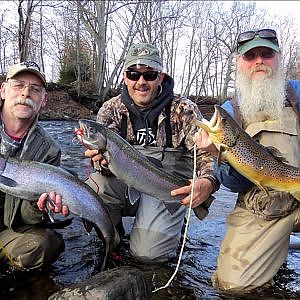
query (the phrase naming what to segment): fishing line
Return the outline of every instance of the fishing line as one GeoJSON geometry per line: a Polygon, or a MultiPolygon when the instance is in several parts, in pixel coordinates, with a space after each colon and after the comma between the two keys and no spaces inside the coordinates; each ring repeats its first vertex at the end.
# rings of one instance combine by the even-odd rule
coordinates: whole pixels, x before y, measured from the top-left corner
{"type": "Polygon", "coordinates": [[[196,157],[196,144],[194,144],[193,151],[194,162],[193,165],[193,175],[191,191],[191,199],[189,205],[188,212],[185,229],[183,237],[182,245],[181,247],[179,256],[177,264],[175,270],[173,274],[170,278],[168,282],[163,286],[156,289],[151,292],[154,293],[160,290],[167,288],[175,277],[179,269],[179,267],[182,257],[184,248],[186,241],[190,218],[192,209],[192,205],[194,190],[194,185],[196,178],[196,168],[197,164],[196,157]]]}

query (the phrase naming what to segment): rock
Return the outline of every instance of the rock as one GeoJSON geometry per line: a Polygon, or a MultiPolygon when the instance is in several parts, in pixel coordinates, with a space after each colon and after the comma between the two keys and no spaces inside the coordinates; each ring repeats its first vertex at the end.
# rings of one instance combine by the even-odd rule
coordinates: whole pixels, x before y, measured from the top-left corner
{"type": "Polygon", "coordinates": [[[72,285],[57,292],[50,296],[48,300],[64,300],[70,299],[74,300],[78,299],[93,300],[97,299],[102,300],[106,299],[109,300],[144,300],[151,299],[151,290],[142,271],[134,267],[124,266],[126,267],[120,267],[99,273],[84,282],[72,285]]]}

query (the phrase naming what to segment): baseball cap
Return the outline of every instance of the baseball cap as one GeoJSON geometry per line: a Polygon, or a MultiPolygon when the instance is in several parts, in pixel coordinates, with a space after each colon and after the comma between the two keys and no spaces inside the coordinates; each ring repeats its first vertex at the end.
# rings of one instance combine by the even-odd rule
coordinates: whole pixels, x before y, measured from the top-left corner
{"type": "Polygon", "coordinates": [[[125,62],[124,66],[125,70],[130,67],[134,65],[146,65],[150,67],[158,70],[162,70],[163,67],[161,59],[159,54],[159,50],[153,45],[148,43],[137,43],[139,44],[135,44],[130,47],[125,59],[125,62]]]}
{"type": "Polygon", "coordinates": [[[44,73],[40,71],[40,67],[35,62],[29,61],[25,61],[27,62],[21,62],[10,66],[7,73],[6,80],[12,78],[18,74],[22,72],[30,72],[34,74],[40,78],[44,86],[46,87],[46,80],[45,75],[44,73]]]}
{"type": "Polygon", "coordinates": [[[277,36],[275,30],[271,29],[260,29],[262,30],[257,30],[242,32],[244,33],[239,34],[237,41],[237,51],[238,53],[243,55],[244,54],[250,50],[257,47],[266,47],[278,52],[280,51],[277,36]]]}

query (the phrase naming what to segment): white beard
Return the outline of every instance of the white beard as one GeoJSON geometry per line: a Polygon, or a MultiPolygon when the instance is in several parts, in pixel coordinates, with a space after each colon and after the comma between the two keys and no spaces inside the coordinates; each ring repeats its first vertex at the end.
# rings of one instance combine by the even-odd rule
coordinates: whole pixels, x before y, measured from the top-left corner
{"type": "Polygon", "coordinates": [[[267,74],[263,77],[256,79],[251,79],[250,75],[244,73],[240,71],[237,71],[236,78],[236,89],[241,113],[246,123],[250,123],[253,118],[257,118],[258,115],[261,115],[263,121],[268,119],[273,120],[278,119],[283,109],[285,100],[285,82],[283,78],[283,73],[281,67],[277,70],[273,70],[269,67],[263,65],[253,68],[267,70],[267,74]]]}

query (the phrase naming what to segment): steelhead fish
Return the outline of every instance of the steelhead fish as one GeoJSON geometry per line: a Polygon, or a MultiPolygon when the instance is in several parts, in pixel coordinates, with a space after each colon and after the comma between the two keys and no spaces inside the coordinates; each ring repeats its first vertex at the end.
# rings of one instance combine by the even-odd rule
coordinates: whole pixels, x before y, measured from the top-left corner
{"type": "Polygon", "coordinates": [[[115,176],[127,185],[141,192],[152,196],[162,201],[172,215],[181,205],[182,196],[175,197],[171,197],[170,191],[180,187],[190,185],[190,181],[175,175],[170,174],[163,169],[159,167],[115,132],[97,122],[84,119],[79,120],[80,129],[75,129],[75,134],[85,147],[89,149],[94,149],[101,150],[105,159],[108,163],[109,169],[115,176]]]}
{"type": "Polygon", "coordinates": [[[296,199],[300,201],[300,169],[296,167],[286,164],[276,157],[265,147],[257,142],[248,135],[229,114],[228,112],[218,105],[215,105],[215,111],[210,121],[203,119],[196,121],[197,125],[208,133],[212,142],[213,142],[219,151],[218,164],[220,164],[221,160],[225,160],[241,174],[256,185],[268,195],[267,187],[278,191],[287,192],[293,195],[296,199]]]}
{"type": "Polygon", "coordinates": [[[0,155],[0,190],[6,193],[29,201],[36,202],[42,193],[53,191],[62,195],[62,200],[63,204],[68,206],[70,211],[83,219],[87,230],[89,231],[94,227],[98,235],[103,242],[105,247],[105,256],[102,265],[102,271],[105,265],[108,252],[118,244],[117,238],[113,224],[105,207],[98,195],[87,185],[81,182],[78,178],[61,168],[51,165],[34,161],[21,160],[14,158],[5,158],[0,155]]]}

